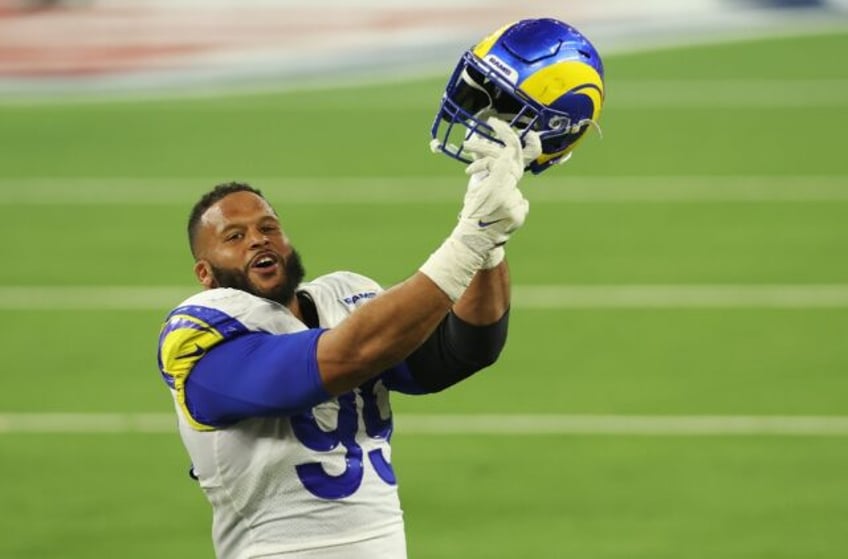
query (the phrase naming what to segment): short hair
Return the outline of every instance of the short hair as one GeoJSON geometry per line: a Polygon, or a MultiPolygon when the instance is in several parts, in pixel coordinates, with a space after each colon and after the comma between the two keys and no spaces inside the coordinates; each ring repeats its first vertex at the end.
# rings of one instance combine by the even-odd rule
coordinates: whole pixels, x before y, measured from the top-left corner
{"type": "Polygon", "coordinates": [[[197,258],[195,243],[200,221],[205,212],[213,205],[230,194],[238,192],[250,192],[257,195],[265,201],[265,197],[259,189],[253,187],[247,183],[233,181],[216,185],[213,189],[204,194],[194,206],[190,212],[187,229],[190,249],[193,256],[197,258]]]}

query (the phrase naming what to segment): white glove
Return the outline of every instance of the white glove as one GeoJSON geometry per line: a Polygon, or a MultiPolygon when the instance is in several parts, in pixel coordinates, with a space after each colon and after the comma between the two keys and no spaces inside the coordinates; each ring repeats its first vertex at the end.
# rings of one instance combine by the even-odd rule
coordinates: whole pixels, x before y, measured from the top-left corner
{"type": "Polygon", "coordinates": [[[523,159],[520,139],[507,123],[492,117],[488,123],[505,145],[501,145],[476,135],[464,143],[464,149],[476,159],[467,167],[466,172],[470,177],[458,223],[452,235],[476,252],[486,253],[493,248],[504,244],[512,231],[517,229],[524,223],[529,205],[516,185],[523,174],[523,159]]]}
{"type": "MultiPolygon", "coordinates": [[[[525,145],[522,149],[521,141],[514,130],[502,120],[493,117],[488,120],[488,124],[493,128],[498,138],[507,145],[503,146],[477,135],[472,136],[464,145],[464,150],[470,152],[475,160],[466,168],[466,174],[471,176],[466,197],[466,204],[460,217],[460,227],[464,221],[469,221],[464,211],[469,208],[469,198],[482,187],[482,182],[497,181],[496,188],[507,191],[499,208],[492,209],[491,198],[489,205],[481,206],[471,221],[477,224],[489,224],[486,237],[493,243],[481,268],[488,269],[496,267],[504,258],[504,246],[513,232],[522,226],[529,210],[529,204],[516,185],[523,174],[525,166],[541,154],[541,140],[536,132],[530,131],[525,134],[525,145]]],[[[467,230],[470,224],[464,226],[467,230]]]]}
{"type": "MultiPolygon", "coordinates": [[[[518,189],[516,184],[523,174],[525,154],[519,138],[509,125],[502,121],[490,117],[489,124],[505,146],[480,138],[473,138],[466,142],[465,148],[474,154],[475,160],[467,169],[466,173],[471,174],[458,224],[445,242],[425,263],[420,270],[429,277],[454,301],[460,297],[477,271],[485,264],[490,264],[490,255],[494,251],[501,255],[492,267],[503,259],[502,247],[512,233],[524,223],[530,205],[518,189]]],[[[528,151],[538,153],[541,149],[537,134],[529,134],[528,151]]]]}
{"type": "MultiPolygon", "coordinates": [[[[542,151],[541,141],[538,132],[532,131],[522,132],[525,146],[520,148],[521,140],[517,137],[517,132],[504,121],[496,117],[489,117],[486,122],[494,129],[496,137],[502,141],[507,142],[506,138],[510,138],[511,146],[521,151],[523,161],[520,166],[520,174],[533,161],[541,155],[542,151]]],[[[475,161],[471,164],[472,170],[466,172],[470,175],[479,171],[474,165],[486,157],[497,157],[501,150],[506,148],[502,145],[492,141],[479,134],[475,134],[463,143],[463,152],[468,150],[475,161]]]]}

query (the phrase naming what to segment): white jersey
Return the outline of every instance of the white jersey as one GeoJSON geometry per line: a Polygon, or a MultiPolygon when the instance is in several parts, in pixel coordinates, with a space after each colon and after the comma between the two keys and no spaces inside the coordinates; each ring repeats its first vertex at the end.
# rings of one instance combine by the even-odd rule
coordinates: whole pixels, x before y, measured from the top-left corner
{"type": "MultiPolygon", "coordinates": [[[[402,515],[391,461],[390,442],[392,423],[387,390],[379,379],[315,407],[309,412],[286,417],[248,419],[218,430],[197,423],[186,409],[182,388],[190,369],[168,376],[178,409],[180,433],[201,486],[213,508],[213,540],[218,557],[229,559],[256,557],[323,557],[322,548],[333,556],[351,559],[406,558],[402,515]]],[[[208,348],[227,339],[229,327],[279,334],[302,331],[307,328],[284,306],[234,289],[215,289],[199,293],[183,302],[164,325],[160,341],[160,364],[166,372],[175,357],[185,358],[193,348],[208,348]],[[212,321],[225,327],[210,327],[212,321]],[[217,321],[206,320],[213,314],[217,321]]],[[[380,287],[370,279],[347,271],[324,276],[302,286],[315,302],[321,327],[333,327],[380,292],[380,287]]]]}

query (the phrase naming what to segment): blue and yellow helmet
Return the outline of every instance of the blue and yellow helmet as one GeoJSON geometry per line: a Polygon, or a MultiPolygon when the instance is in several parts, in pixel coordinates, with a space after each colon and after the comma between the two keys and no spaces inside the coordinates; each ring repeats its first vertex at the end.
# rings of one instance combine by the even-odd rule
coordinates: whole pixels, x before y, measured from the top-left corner
{"type": "Polygon", "coordinates": [[[543,153],[526,167],[536,175],[554,164],[564,162],[588,129],[598,124],[605,94],[603,63],[598,52],[588,39],[572,26],[554,19],[525,19],[501,28],[464,53],[448,83],[432,128],[433,147],[465,163],[470,162],[469,154],[463,153],[462,142],[475,134],[497,141],[485,120],[492,115],[509,122],[518,131],[536,130],[541,136],[543,153]]]}

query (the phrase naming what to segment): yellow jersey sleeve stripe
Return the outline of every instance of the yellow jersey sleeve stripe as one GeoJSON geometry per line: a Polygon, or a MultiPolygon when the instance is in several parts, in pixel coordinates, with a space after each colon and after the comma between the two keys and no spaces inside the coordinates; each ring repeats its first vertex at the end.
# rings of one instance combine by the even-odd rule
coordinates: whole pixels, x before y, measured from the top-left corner
{"type": "Polygon", "coordinates": [[[203,431],[214,430],[215,427],[201,423],[193,417],[186,401],[185,385],[195,364],[211,349],[226,340],[247,332],[247,328],[232,317],[215,309],[194,306],[178,308],[171,313],[162,328],[159,340],[159,366],[164,379],[176,391],[176,400],[186,419],[193,429],[203,431]]]}

